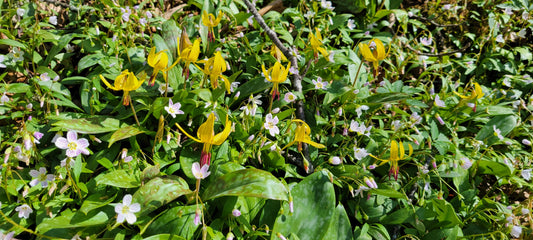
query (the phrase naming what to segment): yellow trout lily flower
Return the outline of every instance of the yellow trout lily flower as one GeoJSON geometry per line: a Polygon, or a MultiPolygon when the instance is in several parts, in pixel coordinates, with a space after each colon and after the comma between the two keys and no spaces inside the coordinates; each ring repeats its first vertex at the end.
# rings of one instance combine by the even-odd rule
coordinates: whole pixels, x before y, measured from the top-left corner
{"type": "Polygon", "coordinates": [[[155,78],[159,72],[159,71],[163,71],[162,72],[166,83],[167,81],[167,71],[171,69],[175,64],[172,64],[169,68],[168,65],[168,55],[164,52],[168,50],[166,50],[160,51],[156,53],[155,51],[155,47],[152,47],[152,48],[148,56],[148,57],[147,61],[150,66],[153,67],[153,73],[151,77],[150,76],[149,84],[150,86],[154,86],[155,82],[155,78]]]}
{"type": "Polygon", "coordinates": [[[213,42],[214,40],[214,27],[218,25],[220,22],[222,17],[222,13],[220,10],[218,13],[218,17],[217,15],[216,19],[214,15],[210,13],[208,15],[207,11],[203,11],[202,16],[202,23],[206,26],[208,27],[208,38],[210,42],[213,42]]]}
{"type": "Polygon", "coordinates": [[[205,74],[209,76],[211,83],[213,89],[219,88],[218,87],[218,79],[220,78],[224,81],[226,90],[227,90],[228,95],[230,93],[231,85],[228,78],[225,77],[222,73],[226,71],[227,67],[226,63],[223,57],[222,56],[220,51],[217,51],[214,56],[210,58],[206,61],[207,60],[198,61],[204,63],[204,69],[202,70],[205,74]]]}
{"type": "Polygon", "coordinates": [[[399,144],[394,140],[392,140],[391,145],[390,155],[389,159],[381,159],[371,154],[369,155],[372,157],[378,160],[382,161],[382,162],[379,166],[384,164],[388,162],[389,164],[390,162],[391,167],[389,171],[389,178],[391,174],[393,174],[396,181],[398,178],[399,170],[398,161],[406,159],[406,158],[411,156],[413,152],[412,145],[408,144],[409,149],[409,153],[408,156],[405,156],[405,151],[403,143],[400,140],[399,144]]]}
{"type": "Polygon", "coordinates": [[[316,28],[316,35],[314,35],[311,31],[309,34],[309,38],[310,44],[313,50],[315,58],[317,58],[319,52],[325,57],[323,58],[328,58],[329,54],[329,53],[326,49],[322,47],[322,37],[320,32],[318,28],[316,28]]]}
{"type": "Polygon", "coordinates": [[[262,71],[264,75],[267,80],[273,83],[272,91],[271,92],[273,100],[276,95],[277,95],[279,99],[280,92],[279,94],[279,83],[283,83],[287,78],[291,65],[290,61],[285,69],[280,62],[276,61],[275,65],[267,70],[265,68],[263,64],[262,67],[262,71]]]}
{"type": "Polygon", "coordinates": [[[475,113],[477,105],[477,100],[482,98],[484,95],[484,94],[481,87],[478,83],[474,83],[474,86],[472,92],[470,96],[463,95],[458,93],[459,92],[454,91],[454,94],[458,95],[461,98],[467,101],[471,101],[472,100],[476,101],[473,110],[475,113]]]}
{"type": "Polygon", "coordinates": [[[138,89],[142,84],[144,80],[139,81],[133,72],[129,72],[129,70],[125,69],[120,75],[116,77],[114,82],[114,86],[113,86],[101,75],[99,75],[101,79],[107,87],[115,91],[120,91],[120,90],[124,91],[123,98],[123,104],[124,106],[128,106],[130,101],[130,97],[129,92],[138,89]]]}
{"type": "Polygon", "coordinates": [[[223,131],[215,135],[214,132],[214,126],[215,116],[212,112],[208,117],[208,118],[198,129],[197,134],[198,138],[194,137],[185,131],[180,125],[176,123],[177,127],[187,136],[193,140],[200,143],[204,144],[202,149],[200,165],[202,166],[206,164],[210,166],[211,155],[210,150],[211,152],[212,145],[221,145],[228,137],[231,131],[232,122],[228,120],[228,115],[226,115],[225,127],[223,131]]]}
{"type": "Polygon", "coordinates": [[[273,44],[271,48],[270,54],[279,61],[287,61],[287,59],[280,49],[274,44],[273,44]]]}
{"type": "Polygon", "coordinates": [[[372,63],[375,70],[376,69],[377,69],[379,65],[379,61],[384,60],[388,54],[385,51],[385,50],[384,46],[381,40],[377,39],[372,39],[368,44],[362,43],[359,44],[359,48],[365,60],[372,63]]]}
{"type": "Polygon", "coordinates": [[[291,120],[291,124],[293,122],[297,124],[297,126],[295,130],[295,135],[294,140],[285,146],[282,150],[292,145],[297,142],[298,142],[298,151],[302,151],[302,143],[307,143],[316,148],[325,148],[325,146],[319,143],[317,143],[311,140],[310,136],[311,130],[309,126],[303,121],[299,119],[291,120]]]}
{"type": "Polygon", "coordinates": [[[189,67],[190,63],[194,63],[198,61],[198,59],[200,52],[200,39],[195,39],[194,43],[191,43],[185,30],[186,29],[182,30],[181,39],[179,36],[177,40],[178,44],[177,48],[178,56],[178,61],[184,61],[185,63],[183,70],[183,76],[184,74],[187,80],[189,76],[189,67]]]}

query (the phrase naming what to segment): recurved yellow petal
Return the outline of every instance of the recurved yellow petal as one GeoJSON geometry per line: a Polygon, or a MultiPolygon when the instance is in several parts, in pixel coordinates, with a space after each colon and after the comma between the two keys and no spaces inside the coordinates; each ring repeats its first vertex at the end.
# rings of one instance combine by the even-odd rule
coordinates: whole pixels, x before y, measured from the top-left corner
{"type": "Polygon", "coordinates": [[[230,122],[227,114],[226,117],[225,127],[223,131],[215,135],[213,140],[213,144],[215,145],[219,145],[223,143],[227,138],[229,135],[231,131],[231,127],[232,123],[231,120],[230,122]]]}
{"type": "Polygon", "coordinates": [[[113,86],[101,75],[99,75],[101,79],[107,87],[113,90],[118,91],[123,89],[118,89],[113,86]]]}

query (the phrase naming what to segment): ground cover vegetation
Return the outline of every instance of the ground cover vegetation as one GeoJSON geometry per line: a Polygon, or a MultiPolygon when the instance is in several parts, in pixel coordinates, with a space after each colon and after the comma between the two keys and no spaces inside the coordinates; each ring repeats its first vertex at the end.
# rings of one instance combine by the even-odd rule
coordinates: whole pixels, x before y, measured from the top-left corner
{"type": "Polygon", "coordinates": [[[175,1],[71,0],[23,1],[0,1],[0,174],[0,239],[464,239],[530,239],[533,230],[531,207],[533,79],[532,51],[533,7],[527,0],[503,1],[417,1],[413,0],[291,1],[207,0],[175,1]]]}

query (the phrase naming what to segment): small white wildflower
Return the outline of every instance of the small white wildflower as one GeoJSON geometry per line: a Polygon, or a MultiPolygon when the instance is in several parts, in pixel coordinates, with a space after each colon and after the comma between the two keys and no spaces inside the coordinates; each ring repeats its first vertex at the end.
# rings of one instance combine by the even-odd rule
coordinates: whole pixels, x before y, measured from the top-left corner
{"type": "Polygon", "coordinates": [[[5,59],[5,55],[0,55],[0,68],[4,68],[8,67],[4,64],[5,59]]]}
{"type": "Polygon", "coordinates": [[[10,99],[9,98],[6,94],[6,92],[4,92],[0,98],[0,106],[6,104],[4,103],[9,102],[10,99]]]}
{"type": "Polygon", "coordinates": [[[529,12],[526,10],[524,10],[521,15],[522,19],[526,21],[529,19],[529,12]]]}
{"type": "Polygon", "coordinates": [[[23,218],[28,219],[30,214],[34,212],[28,204],[23,204],[23,205],[16,207],[15,210],[16,211],[18,212],[18,216],[19,218],[23,218]]]}
{"type": "Polygon", "coordinates": [[[24,15],[26,11],[24,10],[26,9],[18,8],[16,11],[18,16],[21,17],[24,15]]]}
{"type": "Polygon", "coordinates": [[[49,23],[53,25],[57,25],[57,16],[53,16],[49,17],[49,23]]]}
{"type": "Polygon", "coordinates": [[[399,120],[394,120],[391,124],[393,132],[394,131],[398,131],[402,126],[401,121],[399,120]]]}
{"type": "Polygon", "coordinates": [[[354,19],[349,19],[347,23],[347,27],[351,30],[355,29],[356,26],[355,21],[354,19]]]}
{"type": "Polygon", "coordinates": [[[508,7],[504,9],[504,13],[508,15],[513,15],[513,10],[509,7],[508,7]]]}
{"type": "Polygon", "coordinates": [[[234,92],[238,87],[240,84],[240,82],[235,82],[237,81],[233,82],[232,82],[230,86],[230,92],[234,92]]]}
{"type": "Polygon", "coordinates": [[[427,46],[428,46],[432,45],[432,38],[431,36],[429,37],[424,37],[420,38],[420,41],[422,45],[427,46]]]}
{"type": "Polygon", "coordinates": [[[462,156],[460,165],[464,170],[469,169],[472,165],[473,164],[471,160],[465,157],[463,157],[462,156]]]}
{"type": "Polygon", "coordinates": [[[40,167],[39,171],[34,170],[30,170],[29,175],[33,177],[32,181],[29,183],[32,187],[37,185],[38,184],[42,184],[40,185],[44,188],[48,186],[48,182],[54,181],[55,177],[53,174],[46,174],[47,172],[46,168],[42,167],[40,167]]]}
{"type": "Polygon", "coordinates": [[[521,211],[522,215],[524,215],[529,214],[530,210],[526,208],[522,208],[521,211]]]}
{"type": "Polygon", "coordinates": [[[165,89],[168,92],[173,92],[173,87],[172,89],[169,85],[168,87],[168,89],[166,85],[167,84],[160,84],[158,88],[158,91],[163,95],[165,93],[165,89]]]}
{"type": "Polygon", "coordinates": [[[502,34],[500,34],[496,36],[496,42],[502,43],[506,42],[505,41],[502,34]]]}
{"type": "Polygon", "coordinates": [[[178,102],[174,103],[173,104],[172,99],[169,99],[169,105],[164,107],[164,108],[167,112],[168,113],[174,118],[176,117],[176,114],[184,114],[184,113],[181,109],[180,111],[181,105],[182,104],[178,102]]]}
{"type": "Polygon", "coordinates": [[[367,156],[370,154],[365,150],[367,149],[354,147],[354,156],[357,160],[361,160],[367,156]]]}
{"type": "Polygon", "coordinates": [[[291,92],[289,92],[285,94],[284,97],[284,101],[287,101],[285,102],[290,103],[296,100],[297,99],[296,95],[295,95],[291,92]]]}
{"type": "Polygon", "coordinates": [[[305,18],[310,19],[314,17],[315,14],[316,13],[310,10],[308,12],[304,14],[304,16],[305,18]]]}
{"type": "Polygon", "coordinates": [[[315,89],[319,89],[326,90],[326,87],[328,83],[324,81],[323,81],[321,77],[317,77],[317,79],[316,80],[312,80],[313,85],[314,83],[315,89]]]}
{"type": "Polygon", "coordinates": [[[325,9],[334,10],[334,6],[333,8],[332,3],[331,1],[321,0],[321,7],[325,9]]]}
{"type": "Polygon", "coordinates": [[[153,14],[149,11],[148,11],[145,13],[147,18],[149,18],[149,19],[153,17],[153,14]]]}
{"type": "Polygon", "coordinates": [[[127,194],[123,197],[123,201],[122,203],[118,203],[115,207],[115,211],[117,214],[117,223],[122,223],[126,220],[129,224],[132,224],[136,222],[137,218],[135,214],[135,213],[140,211],[141,207],[139,203],[133,203],[132,205],[132,196],[133,195],[127,194]]]}
{"type": "Polygon", "coordinates": [[[438,107],[442,107],[442,108],[446,107],[446,105],[444,101],[440,99],[440,97],[441,96],[437,95],[435,97],[434,105],[438,107]]]}
{"type": "Polygon", "coordinates": [[[529,181],[531,179],[531,175],[532,169],[523,169],[521,172],[521,176],[527,181],[529,181]]]}
{"type": "Polygon", "coordinates": [[[519,238],[522,232],[522,228],[519,226],[513,225],[511,229],[511,233],[510,231],[511,236],[515,238],[519,238]]]}
{"type": "Polygon", "coordinates": [[[201,180],[199,179],[204,179],[210,175],[209,169],[209,165],[208,164],[204,164],[201,168],[200,165],[198,162],[194,162],[192,165],[192,172],[195,178],[201,180]]]}
{"type": "Polygon", "coordinates": [[[342,159],[341,161],[340,157],[336,156],[332,156],[334,157],[330,157],[328,161],[330,164],[334,165],[338,165],[342,163],[342,159]]]}
{"type": "Polygon", "coordinates": [[[142,26],[145,26],[147,24],[147,20],[145,18],[141,18],[140,17],[139,22],[142,26]]]}
{"type": "Polygon", "coordinates": [[[277,116],[273,118],[271,113],[268,113],[265,120],[264,127],[268,130],[270,135],[274,137],[278,134],[279,134],[279,129],[277,126],[279,120],[277,116]]]}
{"type": "Polygon", "coordinates": [[[521,38],[525,38],[526,36],[526,30],[527,29],[523,28],[518,32],[518,36],[521,38]]]}
{"type": "Polygon", "coordinates": [[[24,52],[18,48],[13,48],[9,54],[9,55],[13,60],[15,62],[23,61],[24,59],[24,52]]]}
{"type": "Polygon", "coordinates": [[[531,146],[531,141],[530,141],[527,139],[523,139],[522,142],[524,145],[531,146]]]}
{"type": "Polygon", "coordinates": [[[496,136],[501,140],[505,139],[504,138],[501,133],[501,130],[499,129],[494,125],[493,124],[494,135],[496,136]]]}
{"type": "Polygon", "coordinates": [[[366,105],[362,105],[356,108],[357,117],[359,118],[362,114],[362,111],[365,111],[369,109],[370,108],[366,105]]]}

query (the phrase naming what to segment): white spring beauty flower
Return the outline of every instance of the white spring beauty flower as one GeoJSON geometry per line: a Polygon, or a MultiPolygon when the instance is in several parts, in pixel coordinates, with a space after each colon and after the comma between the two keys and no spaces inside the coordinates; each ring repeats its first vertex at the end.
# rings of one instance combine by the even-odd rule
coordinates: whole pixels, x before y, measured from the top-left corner
{"type": "Polygon", "coordinates": [[[129,224],[132,224],[136,222],[137,218],[135,214],[135,213],[140,211],[141,209],[140,204],[138,203],[133,203],[132,205],[132,195],[128,194],[126,194],[123,199],[123,203],[118,203],[115,207],[115,211],[117,214],[117,223],[122,223],[126,220],[129,224]]]}

